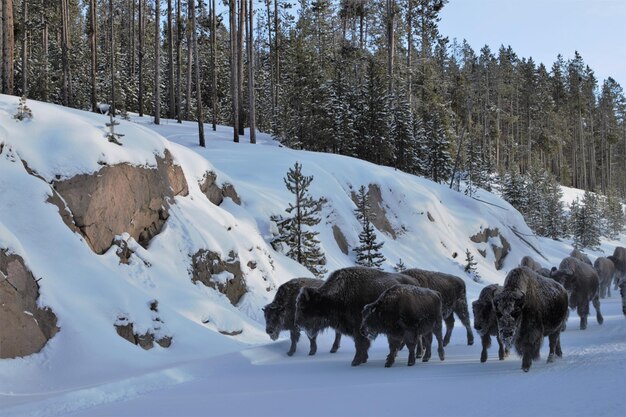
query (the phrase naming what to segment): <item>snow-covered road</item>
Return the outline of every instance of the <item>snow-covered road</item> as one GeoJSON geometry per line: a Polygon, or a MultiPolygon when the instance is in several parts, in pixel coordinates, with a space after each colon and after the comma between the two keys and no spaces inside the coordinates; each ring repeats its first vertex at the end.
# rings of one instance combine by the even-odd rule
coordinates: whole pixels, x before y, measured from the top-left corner
{"type": "Polygon", "coordinates": [[[308,358],[306,345],[301,342],[295,357],[285,356],[287,340],[238,352],[196,361],[138,376],[95,386],[79,387],[65,392],[13,397],[4,393],[0,395],[0,416],[50,416],[65,415],[91,417],[104,416],[295,416],[386,416],[462,416],[623,416],[626,411],[626,398],[622,395],[626,377],[626,320],[622,314],[620,300],[615,296],[602,302],[605,322],[601,327],[591,318],[588,330],[578,331],[578,317],[574,314],[570,318],[568,330],[562,335],[564,358],[553,364],[545,364],[547,342],[542,349],[542,357],[526,375],[520,370],[521,360],[513,354],[503,362],[498,361],[496,349],[492,347],[487,364],[479,363],[480,345],[465,346],[462,328],[456,328],[444,362],[436,360],[406,367],[406,350],[401,352],[393,369],[383,368],[386,351],[385,339],[379,336],[370,352],[370,362],[357,368],[349,366],[354,350],[351,339],[344,338],[340,351],[334,355],[327,352],[331,344],[330,332],[321,337],[317,356],[308,358]]]}

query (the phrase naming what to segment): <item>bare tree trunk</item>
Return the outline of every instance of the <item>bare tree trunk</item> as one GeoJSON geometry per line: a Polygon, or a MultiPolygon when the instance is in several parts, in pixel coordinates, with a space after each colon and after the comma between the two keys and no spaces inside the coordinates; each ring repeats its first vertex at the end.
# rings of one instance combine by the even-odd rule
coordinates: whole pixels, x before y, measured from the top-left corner
{"type": "Polygon", "coordinates": [[[275,30],[274,43],[275,43],[274,47],[275,51],[274,56],[274,70],[275,80],[274,85],[276,90],[275,95],[275,104],[276,112],[278,112],[278,107],[280,91],[280,51],[279,53],[280,45],[279,39],[280,29],[280,20],[279,9],[278,4],[279,0],[274,0],[274,26],[275,30]]]}
{"type": "Polygon", "coordinates": [[[412,108],[412,60],[413,38],[413,25],[412,27],[413,19],[413,0],[408,0],[407,21],[407,92],[406,92],[409,104],[409,108],[412,108]]]}
{"type": "Polygon", "coordinates": [[[239,9],[237,49],[237,91],[238,93],[239,123],[238,127],[239,135],[244,135],[244,124],[245,118],[243,82],[244,78],[244,44],[245,30],[244,26],[246,19],[246,6],[247,0],[239,0],[239,9]]]}
{"type": "Polygon", "coordinates": [[[200,78],[200,70],[198,48],[197,42],[196,23],[195,0],[189,0],[189,12],[191,19],[191,31],[193,47],[195,75],[195,83],[197,106],[197,118],[199,134],[199,146],[205,147],[205,143],[203,119],[200,78]]]}
{"type": "Polygon", "coordinates": [[[395,6],[396,8],[395,0],[386,0],[386,19],[387,47],[387,61],[388,83],[389,81],[388,90],[389,94],[393,91],[394,81],[394,69],[395,47],[395,6]]]}
{"type": "MultiPolygon", "coordinates": [[[[192,49],[192,38],[191,31],[187,27],[187,63],[186,86],[186,96],[185,117],[187,120],[191,120],[191,113],[192,79],[193,58],[192,49]]],[[[188,27],[189,25],[189,15],[188,17],[188,27]]]]}
{"type": "Polygon", "coordinates": [[[43,97],[44,101],[48,101],[49,91],[49,52],[48,54],[49,46],[49,34],[46,3],[47,0],[42,0],[42,27],[43,25],[42,33],[43,55],[44,72],[44,76],[43,97]]]}
{"type": "Polygon", "coordinates": [[[248,81],[249,103],[249,114],[250,136],[250,143],[255,144],[256,142],[256,126],[255,103],[255,92],[254,69],[254,45],[253,8],[253,0],[249,0],[248,21],[248,26],[247,30],[248,38],[247,44],[248,68],[248,81]]]}
{"type": "Polygon", "coordinates": [[[136,24],[135,20],[136,16],[136,0],[131,0],[131,22],[130,47],[131,59],[130,57],[129,79],[133,79],[135,74],[136,62],[136,24]]]}
{"type": "Polygon", "coordinates": [[[181,112],[182,89],[181,82],[181,77],[182,51],[181,53],[182,37],[183,35],[181,29],[182,24],[181,11],[181,0],[177,0],[177,10],[176,21],[177,35],[176,58],[176,115],[178,123],[182,123],[181,112]]]}
{"type": "Polygon", "coordinates": [[[97,76],[97,50],[96,41],[97,37],[96,16],[96,0],[90,0],[89,13],[90,30],[89,31],[89,38],[91,57],[91,104],[93,113],[98,111],[97,104],[97,84],[96,80],[97,76]]]}
{"type": "Polygon", "coordinates": [[[0,93],[4,93],[4,47],[5,43],[4,34],[4,0],[0,0],[0,93]]]}
{"type": "MultiPolygon", "coordinates": [[[[68,37],[69,25],[67,13],[67,0],[60,0],[61,5],[62,31],[62,37],[61,41],[62,45],[62,59],[63,77],[62,86],[63,106],[70,106],[70,94],[71,84],[68,57],[68,37]]],[[[5,4],[12,2],[5,2],[5,4]]]]}
{"type": "Polygon", "coordinates": [[[211,51],[212,73],[212,130],[216,132],[217,120],[217,57],[216,59],[217,51],[217,39],[216,41],[217,36],[216,32],[217,28],[216,19],[216,0],[212,0],[211,15],[211,51]]]}
{"type": "Polygon", "coordinates": [[[239,142],[238,126],[239,124],[238,93],[237,88],[238,84],[237,71],[238,66],[237,57],[237,18],[236,14],[237,6],[236,0],[229,0],[229,11],[230,49],[231,57],[230,55],[231,89],[232,112],[233,122],[233,138],[234,142],[239,142]]]}
{"type": "Polygon", "coordinates": [[[2,63],[3,69],[2,88],[2,92],[10,95],[14,94],[14,31],[13,8],[13,0],[4,0],[2,8],[2,17],[3,35],[2,40],[3,58],[2,63]]]}
{"type": "Polygon", "coordinates": [[[22,69],[22,95],[27,97],[28,89],[28,6],[27,8],[28,2],[24,0],[22,2],[22,69]]]}
{"type": "Polygon", "coordinates": [[[155,0],[155,47],[155,65],[154,69],[155,73],[154,78],[154,123],[158,125],[160,124],[160,0],[155,0]]]}
{"type": "Polygon", "coordinates": [[[138,9],[139,31],[139,39],[138,62],[138,112],[140,117],[143,117],[143,68],[144,46],[144,0],[139,0],[138,9]]]}
{"type": "Polygon", "coordinates": [[[168,110],[168,118],[173,119],[175,116],[175,98],[174,75],[174,56],[173,41],[172,8],[172,0],[168,0],[168,8],[167,12],[168,18],[167,24],[168,38],[168,97],[169,101],[168,110]]]}
{"type": "Polygon", "coordinates": [[[115,88],[116,80],[115,51],[114,21],[113,10],[113,0],[109,0],[109,17],[110,39],[110,67],[111,89],[111,106],[109,111],[115,118],[116,110],[116,103],[115,88]]]}
{"type": "Polygon", "coordinates": [[[272,108],[272,120],[275,120],[276,116],[276,107],[275,84],[274,82],[275,78],[274,73],[275,73],[273,56],[276,52],[273,46],[272,38],[271,21],[271,9],[270,11],[271,0],[266,0],[267,21],[268,35],[268,41],[270,60],[270,89],[272,108]]]}

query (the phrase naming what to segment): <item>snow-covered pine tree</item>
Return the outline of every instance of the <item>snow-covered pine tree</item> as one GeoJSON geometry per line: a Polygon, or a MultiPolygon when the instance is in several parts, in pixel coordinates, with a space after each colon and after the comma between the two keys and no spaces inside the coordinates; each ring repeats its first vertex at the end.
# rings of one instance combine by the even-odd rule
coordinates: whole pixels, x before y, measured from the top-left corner
{"type": "Polygon", "coordinates": [[[470,275],[475,282],[479,282],[480,280],[480,276],[477,271],[476,267],[477,263],[474,259],[474,257],[469,250],[470,249],[466,249],[466,260],[465,258],[466,263],[464,269],[465,272],[470,275]]]}
{"type": "Polygon", "coordinates": [[[554,177],[550,176],[547,183],[545,197],[545,215],[544,236],[548,237],[555,240],[566,235],[567,235],[567,222],[565,216],[564,206],[562,200],[563,193],[560,186],[554,177]]]}
{"type": "Polygon", "coordinates": [[[19,121],[23,121],[25,119],[32,119],[33,116],[32,111],[26,104],[27,99],[25,96],[21,96],[19,100],[16,114],[14,114],[13,118],[19,121]]]}
{"type": "Polygon", "coordinates": [[[361,186],[358,191],[357,198],[357,207],[354,211],[362,226],[362,230],[359,234],[359,239],[360,245],[354,248],[356,256],[356,263],[363,266],[372,267],[380,269],[381,266],[386,259],[380,252],[384,242],[377,243],[375,230],[371,222],[373,215],[370,208],[368,196],[365,186],[361,186]]]}
{"type": "Polygon", "coordinates": [[[614,188],[609,188],[605,201],[604,218],[604,228],[603,235],[612,239],[615,239],[623,231],[626,224],[626,219],[624,211],[614,188]]]}
{"type": "Polygon", "coordinates": [[[521,213],[523,214],[527,212],[527,202],[524,178],[518,173],[520,172],[507,171],[502,178],[501,191],[502,197],[521,213]]]}
{"type": "Polygon", "coordinates": [[[295,202],[290,204],[286,211],[291,217],[272,216],[271,220],[276,222],[278,229],[278,236],[272,240],[272,245],[276,247],[284,242],[288,248],[286,255],[300,263],[319,278],[325,274],[326,259],[317,237],[319,233],[309,229],[321,222],[319,215],[325,199],[313,199],[308,192],[308,188],[313,180],[313,176],[303,176],[302,171],[302,165],[296,161],[294,168],[290,168],[284,181],[288,190],[294,194],[295,202]]]}
{"type": "Polygon", "coordinates": [[[110,119],[110,123],[106,123],[106,125],[109,129],[109,132],[107,132],[106,136],[109,142],[115,143],[116,144],[122,146],[122,143],[118,140],[125,135],[118,133],[117,134],[114,130],[115,126],[119,125],[120,123],[116,121],[113,115],[113,112],[109,112],[110,119]]]}
{"type": "Polygon", "coordinates": [[[426,135],[428,139],[428,146],[429,150],[427,163],[429,172],[429,177],[436,182],[441,182],[449,180],[452,170],[452,160],[449,149],[450,145],[443,124],[437,115],[434,115],[426,121],[425,127],[426,135]]]}
{"type": "Polygon", "coordinates": [[[465,173],[464,177],[467,187],[464,192],[464,195],[473,196],[478,188],[484,188],[488,183],[488,176],[482,156],[482,151],[479,146],[478,141],[471,135],[466,141],[466,148],[465,153],[466,157],[465,166],[465,173]]]}
{"type": "Polygon", "coordinates": [[[600,227],[599,208],[597,196],[593,193],[586,191],[581,203],[577,198],[572,204],[570,208],[570,226],[574,242],[574,247],[579,249],[586,248],[593,248],[598,247],[600,240],[600,227]]]}
{"type": "Polygon", "coordinates": [[[428,138],[427,138],[423,120],[418,117],[414,117],[413,131],[414,143],[414,147],[416,154],[416,164],[414,172],[417,175],[424,176],[428,176],[429,172],[428,165],[428,156],[429,152],[428,147],[428,138]]]}
{"type": "Polygon", "coordinates": [[[526,221],[530,228],[537,234],[541,236],[545,236],[545,228],[547,221],[547,209],[546,204],[548,175],[545,170],[536,165],[530,167],[525,186],[526,204],[524,215],[526,221]]]}
{"type": "Polygon", "coordinates": [[[396,168],[409,173],[414,173],[418,170],[419,162],[419,157],[413,133],[413,116],[408,102],[404,98],[405,94],[401,91],[393,99],[394,105],[391,120],[391,134],[394,147],[394,164],[396,168]]]}
{"type": "Polygon", "coordinates": [[[394,267],[394,271],[400,273],[408,269],[400,257],[398,261],[394,267]]]}

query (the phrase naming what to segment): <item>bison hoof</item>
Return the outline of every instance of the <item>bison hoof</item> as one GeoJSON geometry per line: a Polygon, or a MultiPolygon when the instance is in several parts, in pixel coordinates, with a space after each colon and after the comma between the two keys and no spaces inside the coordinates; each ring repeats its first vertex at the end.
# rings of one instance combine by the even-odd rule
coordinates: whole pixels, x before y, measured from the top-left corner
{"type": "Polygon", "coordinates": [[[295,351],[289,351],[288,350],[287,355],[291,357],[292,356],[294,355],[295,351]]]}
{"type": "Polygon", "coordinates": [[[547,363],[553,363],[555,360],[555,356],[554,354],[550,354],[547,359],[547,363]]]}
{"type": "Polygon", "coordinates": [[[530,367],[522,367],[522,369],[524,372],[528,372],[530,369],[530,367]]]}
{"type": "Polygon", "coordinates": [[[598,316],[597,319],[598,324],[601,325],[602,325],[604,321],[602,316],[598,316]]]}
{"type": "Polygon", "coordinates": [[[468,339],[467,344],[468,346],[472,346],[474,344],[474,340],[472,339],[468,339]]]}
{"type": "Polygon", "coordinates": [[[408,361],[407,366],[414,366],[416,362],[415,360],[411,360],[413,361],[408,361]]]}
{"type": "Polygon", "coordinates": [[[487,361],[487,356],[488,355],[484,354],[482,356],[481,354],[480,362],[483,363],[487,361]]]}
{"type": "Polygon", "coordinates": [[[386,367],[384,368],[390,368],[393,364],[393,362],[386,362],[384,366],[386,367]]]}
{"type": "Polygon", "coordinates": [[[311,350],[308,354],[309,356],[313,356],[317,353],[316,352],[315,350],[311,350]]]}
{"type": "Polygon", "coordinates": [[[365,362],[363,361],[355,358],[351,363],[351,366],[358,366],[363,363],[365,362]]]}
{"type": "Polygon", "coordinates": [[[333,346],[330,351],[330,353],[336,353],[338,351],[338,347],[335,347],[333,346]]]}

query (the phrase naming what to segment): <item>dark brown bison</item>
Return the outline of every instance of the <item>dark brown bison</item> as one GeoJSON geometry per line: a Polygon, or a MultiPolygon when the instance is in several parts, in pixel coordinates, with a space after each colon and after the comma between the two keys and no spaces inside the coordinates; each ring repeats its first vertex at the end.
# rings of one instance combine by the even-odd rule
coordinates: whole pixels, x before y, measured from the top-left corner
{"type": "Polygon", "coordinates": [[[429,271],[414,268],[402,272],[402,274],[410,276],[415,280],[414,285],[421,287],[431,289],[440,293],[442,302],[442,315],[446,325],[446,331],[443,342],[445,347],[449,343],[455,320],[453,314],[457,315],[466,329],[467,335],[467,344],[472,346],[474,339],[469,316],[465,282],[460,278],[456,276],[439,272],[429,271]]]}
{"type": "Polygon", "coordinates": [[[481,292],[478,299],[472,303],[472,307],[474,316],[474,328],[481,337],[482,347],[480,362],[485,362],[488,358],[488,349],[491,345],[491,336],[495,336],[499,346],[498,354],[499,360],[503,360],[509,354],[508,350],[504,345],[499,337],[498,332],[496,313],[493,307],[493,299],[495,294],[502,290],[502,286],[496,284],[492,284],[485,287],[481,292]]]}
{"type": "Polygon", "coordinates": [[[521,259],[519,267],[527,267],[536,272],[540,272],[538,271],[543,267],[539,263],[534,260],[531,256],[525,256],[521,259]]]}
{"type": "Polygon", "coordinates": [[[613,262],[616,271],[615,276],[615,288],[617,289],[620,279],[626,279],[626,248],[622,247],[615,247],[613,255],[606,257],[613,262]]]}
{"type": "Polygon", "coordinates": [[[587,318],[589,314],[589,302],[592,303],[596,311],[597,322],[602,325],[603,319],[600,309],[599,292],[599,279],[597,274],[593,267],[573,257],[567,257],[559,264],[559,269],[553,268],[551,276],[565,287],[569,295],[569,304],[571,309],[576,308],[580,319],[580,329],[583,330],[587,328],[587,318]]]}
{"type": "Polygon", "coordinates": [[[530,369],[533,360],[539,358],[541,345],[545,336],[548,336],[550,351],[547,362],[553,362],[556,356],[561,357],[560,334],[566,320],[568,311],[568,296],[566,291],[560,284],[549,278],[544,278],[528,268],[514,268],[507,276],[502,290],[495,294],[493,303],[497,318],[498,334],[506,349],[514,345],[518,354],[522,356],[522,370],[526,372],[530,369]]]}
{"type": "Polygon", "coordinates": [[[609,259],[605,257],[598,257],[594,263],[594,268],[598,275],[600,287],[600,297],[602,298],[611,297],[611,286],[615,272],[615,267],[613,262],[609,259]]]}
{"type": "Polygon", "coordinates": [[[320,288],[302,288],[296,302],[296,324],[306,332],[309,337],[330,326],[340,333],[350,336],[354,339],[356,353],[352,362],[352,367],[367,362],[370,341],[359,332],[362,318],[362,311],[365,305],[374,302],[387,289],[399,283],[410,283],[410,279],[406,276],[399,274],[383,272],[373,268],[359,267],[350,267],[334,271],[320,288]]]}
{"type": "MultiPolygon", "coordinates": [[[[297,343],[300,337],[300,330],[295,323],[296,301],[298,294],[303,287],[318,288],[325,282],[323,280],[308,278],[295,278],[281,285],[277,291],[273,301],[263,308],[266,324],[266,332],[272,340],[276,340],[282,330],[286,330],[290,332],[291,345],[287,355],[292,356],[296,350],[297,343]]],[[[316,338],[317,334],[309,337],[310,343],[309,355],[314,355],[317,349],[316,338]]],[[[340,343],[341,335],[336,333],[335,340],[330,353],[334,353],[338,350],[340,343]]]]}
{"type": "Polygon", "coordinates": [[[441,298],[438,292],[432,290],[411,285],[400,284],[392,287],[383,292],[375,302],[366,305],[363,309],[360,330],[361,335],[372,341],[380,332],[387,335],[389,346],[389,353],[386,360],[385,367],[391,367],[402,344],[406,344],[409,352],[408,366],[414,365],[416,360],[416,349],[420,340],[424,340],[426,348],[422,361],[427,362],[431,356],[432,335],[435,334],[438,344],[438,352],[440,360],[444,360],[444,353],[442,335],[442,329],[441,298]]]}

